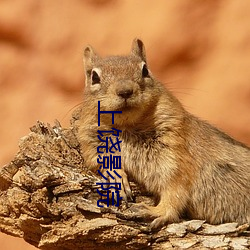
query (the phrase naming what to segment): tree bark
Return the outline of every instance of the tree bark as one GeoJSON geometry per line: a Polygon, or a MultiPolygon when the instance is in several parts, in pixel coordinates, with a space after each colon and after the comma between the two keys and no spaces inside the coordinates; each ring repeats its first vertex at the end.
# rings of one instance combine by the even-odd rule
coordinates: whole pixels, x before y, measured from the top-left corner
{"type": "MultiPolygon", "coordinates": [[[[31,128],[31,133],[20,140],[19,151],[9,164],[0,169],[0,231],[16,237],[21,237],[31,244],[41,249],[49,250],[90,249],[199,249],[250,249],[250,230],[249,225],[239,225],[235,223],[230,223],[218,225],[211,225],[199,220],[183,221],[179,223],[170,224],[155,232],[148,231],[148,223],[139,220],[126,210],[127,205],[122,203],[119,208],[113,207],[100,209],[97,205],[98,195],[96,191],[97,187],[96,182],[100,181],[99,177],[87,169],[80,153],[80,147],[76,137],[77,125],[79,121],[79,110],[73,113],[71,124],[70,128],[62,128],[57,120],[53,126],[39,122],[31,128]]],[[[131,183],[133,194],[135,201],[153,202],[150,196],[142,192],[135,184],[131,183]]]]}

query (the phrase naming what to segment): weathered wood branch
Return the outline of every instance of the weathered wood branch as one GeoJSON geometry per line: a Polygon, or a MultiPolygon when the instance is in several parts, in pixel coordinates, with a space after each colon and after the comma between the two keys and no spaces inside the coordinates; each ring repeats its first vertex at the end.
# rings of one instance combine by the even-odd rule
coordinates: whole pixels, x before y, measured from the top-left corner
{"type": "MultiPolygon", "coordinates": [[[[76,137],[77,124],[79,113],[74,112],[70,128],[62,128],[57,121],[53,127],[40,122],[31,128],[31,133],[20,140],[19,151],[11,162],[0,170],[0,230],[7,234],[23,238],[31,244],[41,249],[51,250],[86,249],[196,249],[248,249],[250,245],[250,238],[249,225],[237,225],[237,223],[230,223],[214,226],[198,220],[186,221],[180,223],[170,224],[157,232],[150,232],[147,228],[147,223],[136,220],[126,209],[124,203],[118,210],[113,207],[102,209],[97,207],[98,196],[96,182],[100,180],[84,166],[84,161],[81,156],[79,144],[76,137]]],[[[131,183],[134,197],[136,201],[147,201],[151,198],[143,195],[135,184],[131,183]]]]}

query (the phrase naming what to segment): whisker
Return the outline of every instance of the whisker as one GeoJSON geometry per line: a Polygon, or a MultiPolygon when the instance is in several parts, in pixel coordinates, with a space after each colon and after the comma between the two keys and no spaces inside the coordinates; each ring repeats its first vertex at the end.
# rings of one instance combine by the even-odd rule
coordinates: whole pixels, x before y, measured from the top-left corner
{"type": "Polygon", "coordinates": [[[70,112],[71,114],[73,110],[75,110],[83,104],[83,102],[81,102],[77,104],[70,108],[62,118],[62,120],[65,120],[66,118],[69,114],[70,112]]]}

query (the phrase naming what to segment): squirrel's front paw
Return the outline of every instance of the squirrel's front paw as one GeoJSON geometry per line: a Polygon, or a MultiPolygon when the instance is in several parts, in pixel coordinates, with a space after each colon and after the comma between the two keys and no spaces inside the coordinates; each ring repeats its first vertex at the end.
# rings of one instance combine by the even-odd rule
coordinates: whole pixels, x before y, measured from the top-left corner
{"type": "Polygon", "coordinates": [[[122,177],[122,185],[121,196],[124,197],[124,201],[127,202],[128,200],[132,201],[133,200],[132,193],[129,183],[127,176],[127,174],[122,170],[121,169],[119,173],[122,177]]]}
{"type": "Polygon", "coordinates": [[[149,221],[157,217],[153,214],[152,213],[149,206],[143,203],[138,203],[134,204],[127,210],[132,213],[134,219],[139,219],[145,221],[149,221]]]}
{"type": "Polygon", "coordinates": [[[123,171],[125,170],[120,169],[116,169],[116,173],[117,172],[119,176],[113,176],[115,182],[117,183],[121,183],[120,197],[127,203],[129,199],[131,201],[133,200],[132,196],[132,192],[128,181],[127,174],[123,171]]]}
{"type": "Polygon", "coordinates": [[[169,221],[167,216],[161,216],[157,218],[152,221],[149,227],[150,230],[153,231],[157,230],[166,225],[169,221]]]}
{"type": "Polygon", "coordinates": [[[149,214],[149,210],[147,205],[143,203],[136,203],[132,205],[131,206],[129,209],[130,211],[135,213],[139,213],[145,211],[143,212],[148,212],[149,214]]]}
{"type": "Polygon", "coordinates": [[[148,228],[150,231],[159,229],[168,223],[177,222],[179,221],[178,213],[175,210],[171,209],[166,209],[165,207],[157,206],[155,207],[149,206],[143,203],[136,203],[131,206],[128,210],[131,212],[133,216],[130,216],[134,219],[139,219],[145,221],[152,221],[149,226],[148,228]]]}

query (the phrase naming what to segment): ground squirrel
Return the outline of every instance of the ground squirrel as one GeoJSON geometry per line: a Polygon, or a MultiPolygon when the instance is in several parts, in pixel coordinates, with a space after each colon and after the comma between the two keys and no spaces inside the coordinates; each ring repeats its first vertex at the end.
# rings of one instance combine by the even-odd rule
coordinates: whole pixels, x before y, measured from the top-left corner
{"type": "Polygon", "coordinates": [[[250,148],[230,137],[216,128],[192,115],[184,109],[182,105],[163,84],[156,80],[148,68],[144,46],[141,40],[135,39],[132,44],[132,49],[130,54],[126,56],[114,56],[102,58],[97,55],[91,46],[86,47],[84,51],[84,60],[86,79],[82,116],[79,129],[79,137],[86,166],[92,169],[97,168],[97,146],[101,144],[97,137],[97,129],[108,130],[112,127],[122,130],[121,156],[122,166],[123,197],[130,195],[130,190],[127,176],[143,186],[157,198],[158,202],[155,207],[148,206],[144,204],[135,205],[142,213],[148,215],[152,220],[151,227],[156,228],[168,222],[177,222],[185,213],[189,218],[205,220],[209,223],[215,224],[227,222],[250,223],[250,148]],[[111,124],[111,114],[106,114],[101,117],[102,124],[99,128],[97,122],[98,100],[102,110],[122,111],[122,114],[115,114],[114,125],[111,124]]]}

